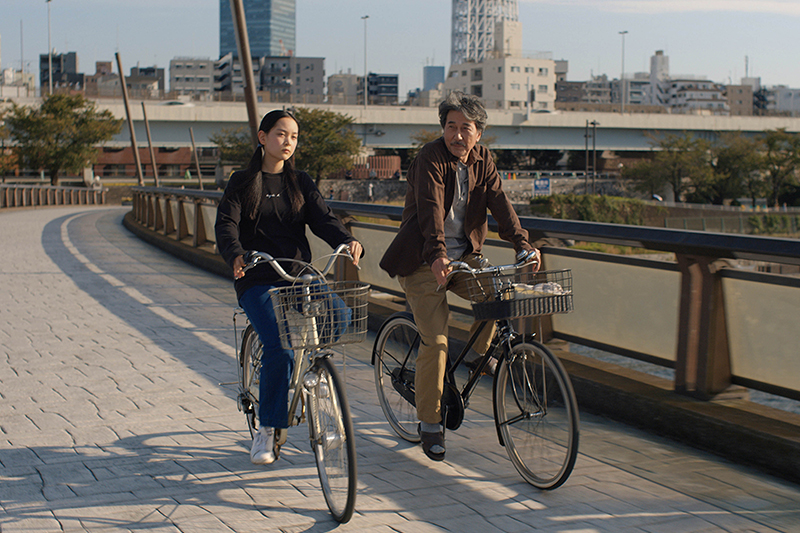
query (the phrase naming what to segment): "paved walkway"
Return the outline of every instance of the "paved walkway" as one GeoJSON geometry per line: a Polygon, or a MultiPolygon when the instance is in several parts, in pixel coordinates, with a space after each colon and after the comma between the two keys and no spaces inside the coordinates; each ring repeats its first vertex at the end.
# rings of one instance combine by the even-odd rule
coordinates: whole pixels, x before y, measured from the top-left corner
{"type": "MultiPolygon", "coordinates": [[[[236,379],[230,321],[234,299],[231,283],[187,265],[142,243],[121,227],[121,218],[129,208],[92,208],[86,206],[0,212],[0,348],[5,359],[0,362],[0,531],[266,531],[309,532],[334,530],[320,490],[305,426],[293,429],[279,462],[267,468],[249,464],[249,438],[243,416],[236,409],[234,388],[218,385],[236,379]]],[[[355,517],[340,531],[416,532],[439,531],[668,532],[798,531],[800,527],[800,487],[595,416],[582,414],[581,452],[574,472],[563,488],[542,493],[523,482],[496,441],[486,385],[474,398],[462,429],[449,433],[447,462],[431,463],[419,449],[395,437],[384,420],[374,391],[368,343],[346,349],[346,382],[357,434],[359,492],[355,517]]]]}

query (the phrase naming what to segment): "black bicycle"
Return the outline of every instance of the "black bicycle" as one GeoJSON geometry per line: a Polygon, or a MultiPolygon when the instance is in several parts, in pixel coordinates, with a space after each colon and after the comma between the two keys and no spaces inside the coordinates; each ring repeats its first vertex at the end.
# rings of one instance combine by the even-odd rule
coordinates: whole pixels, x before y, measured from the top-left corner
{"type": "MultiPolygon", "coordinates": [[[[564,483],[572,472],[578,454],[579,416],[577,403],[570,379],[560,360],[547,347],[533,339],[533,335],[522,335],[513,328],[512,319],[570,312],[573,308],[571,270],[524,272],[525,263],[475,269],[462,262],[452,262],[453,271],[448,275],[468,274],[452,281],[466,283],[476,321],[483,321],[454,361],[448,363],[442,400],[442,415],[445,428],[452,431],[460,427],[471,396],[492,358],[499,360],[493,381],[493,410],[498,438],[517,470],[528,483],[542,490],[555,489],[564,483]],[[497,321],[497,330],[489,350],[476,364],[460,390],[457,385],[455,373],[482,330],[491,321],[497,321]]],[[[383,411],[392,429],[408,442],[419,442],[415,401],[415,370],[420,337],[411,312],[399,312],[389,317],[382,325],[377,335],[372,355],[377,393],[383,411]]]]}

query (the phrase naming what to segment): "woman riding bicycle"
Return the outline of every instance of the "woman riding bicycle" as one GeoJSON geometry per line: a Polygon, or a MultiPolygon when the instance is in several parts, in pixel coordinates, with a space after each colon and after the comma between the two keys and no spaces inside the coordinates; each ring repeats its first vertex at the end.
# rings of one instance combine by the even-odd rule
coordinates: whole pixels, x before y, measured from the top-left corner
{"type": "Polygon", "coordinates": [[[258,132],[259,144],[247,168],[232,175],[218,207],[215,229],[218,251],[233,270],[235,288],[239,304],[256,330],[263,345],[259,398],[259,428],[254,437],[250,453],[253,464],[269,464],[275,461],[274,444],[275,428],[288,428],[288,390],[293,361],[293,353],[281,347],[276,320],[268,289],[286,284],[268,264],[260,264],[244,273],[244,253],[249,250],[265,252],[277,259],[289,275],[298,275],[300,267],[292,260],[311,261],[311,251],[305,232],[307,226],[319,237],[333,247],[346,243],[356,265],[362,254],[362,246],[345,228],[332,212],[309,175],[294,169],[294,154],[297,144],[299,127],[296,118],[288,111],[274,110],[263,117],[258,132]]]}

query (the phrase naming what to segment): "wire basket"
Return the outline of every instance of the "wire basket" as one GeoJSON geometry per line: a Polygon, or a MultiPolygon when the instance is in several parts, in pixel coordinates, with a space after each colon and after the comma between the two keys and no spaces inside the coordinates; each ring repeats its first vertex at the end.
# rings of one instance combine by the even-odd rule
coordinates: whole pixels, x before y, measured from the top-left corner
{"type": "Polygon", "coordinates": [[[466,283],[471,302],[475,320],[498,320],[566,313],[573,311],[572,275],[571,270],[553,270],[538,272],[518,272],[510,274],[490,275],[467,279],[466,283]]]}
{"type": "Polygon", "coordinates": [[[279,335],[283,348],[292,350],[321,348],[329,346],[356,343],[365,340],[368,327],[368,306],[367,301],[370,287],[367,283],[355,281],[338,281],[325,283],[314,283],[310,285],[295,285],[270,289],[270,293],[278,325],[279,335]]]}

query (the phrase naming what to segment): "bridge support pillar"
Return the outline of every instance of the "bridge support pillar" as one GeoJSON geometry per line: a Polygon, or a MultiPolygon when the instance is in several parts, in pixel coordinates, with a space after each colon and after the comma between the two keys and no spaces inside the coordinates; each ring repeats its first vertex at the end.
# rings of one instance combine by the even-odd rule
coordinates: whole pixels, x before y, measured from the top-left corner
{"type": "Polygon", "coordinates": [[[677,392],[706,399],[709,399],[727,390],[731,384],[730,358],[721,279],[716,273],[719,267],[714,258],[677,254],[677,261],[682,276],[680,301],[678,341],[675,375],[675,388],[677,392]]]}

